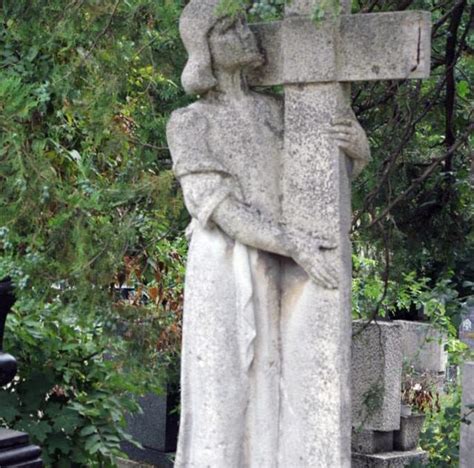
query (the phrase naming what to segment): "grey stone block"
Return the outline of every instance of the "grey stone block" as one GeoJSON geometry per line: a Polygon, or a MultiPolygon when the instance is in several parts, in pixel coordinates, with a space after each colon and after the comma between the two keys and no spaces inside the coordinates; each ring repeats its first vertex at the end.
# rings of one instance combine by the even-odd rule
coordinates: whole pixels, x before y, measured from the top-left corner
{"type": "Polygon", "coordinates": [[[421,415],[404,416],[401,417],[400,430],[394,432],[394,446],[395,450],[408,451],[414,449],[418,446],[419,436],[425,419],[425,415],[421,415]]]}
{"type": "Polygon", "coordinates": [[[389,322],[370,323],[367,327],[365,321],[354,321],[353,326],[352,355],[352,425],[356,430],[361,429],[379,431],[389,431],[398,430],[400,426],[401,396],[402,352],[401,345],[401,327],[397,323],[389,322]]]}
{"type": "Polygon", "coordinates": [[[413,463],[422,464],[426,464],[428,457],[427,452],[420,450],[411,450],[413,451],[401,452],[390,452],[370,455],[353,453],[352,456],[352,468],[401,468],[409,465],[413,463]]]}
{"type": "Polygon", "coordinates": [[[472,424],[461,423],[460,456],[460,468],[472,468],[474,459],[474,414],[465,406],[474,404],[474,361],[464,363],[462,371],[462,407],[461,414],[464,416],[471,412],[467,418],[472,424]]]}
{"type": "Polygon", "coordinates": [[[352,442],[351,440],[352,451],[357,453],[370,454],[393,451],[394,446],[393,443],[394,431],[388,431],[384,432],[380,431],[353,430],[352,435],[352,442]]]}
{"type": "Polygon", "coordinates": [[[423,372],[427,371],[437,373],[445,373],[447,364],[448,355],[444,348],[448,337],[444,335],[432,325],[428,323],[399,320],[395,322],[402,326],[402,346],[404,359],[419,372],[423,372]]]}

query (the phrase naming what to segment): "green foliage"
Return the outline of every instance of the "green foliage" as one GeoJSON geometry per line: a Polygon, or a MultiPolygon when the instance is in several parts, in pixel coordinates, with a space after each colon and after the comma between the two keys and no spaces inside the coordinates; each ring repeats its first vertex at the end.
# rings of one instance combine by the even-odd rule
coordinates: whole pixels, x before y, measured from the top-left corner
{"type": "Polygon", "coordinates": [[[123,412],[137,409],[132,397],[176,382],[176,367],[179,356],[183,262],[186,247],[181,232],[188,220],[171,171],[164,130],[170,111],[187,103],[178,82],[185,56],[178,38],[177,20],[182,7],[181,2],[145,0],[116,1],[4,0],[0,7],[0,185],[0,277],[11,276],[16,286],[17,305],[8,320],[5,347],[19,359],[20,374],[11,386],[0,391],[0,423],[28,431],[43,448],[47,466],[110,466],[119,451],[119,441],[127,438],[123,431],[123,412]]]}
{"type": "Polygon", "coordinates": [[[0,392],[0,420],[10,427],[27,431],[35,442],[44,448],[43,458],[47,466],[69,466],[73,463],[90,466],[108,466],[113,457],[119,453],[119,441],[129,439],[123,429],[123,412],[136,410],[135,401],[125,394],[126,390],[137,391],[133,382],[128,383],[120,374],[120,361],[107,358],[105,350],[113,354],[115,350],[111,342],[105,341],[100,323],[84,320],[74,306],[65,307],[59,299],[50,304],[36,304],[35,308],[21,300],[16,313],[10,316],[8,348],[14,351],[18,359],[20,370],[19,375],[8,389],[0,392]],[[24,308],[28,311],[28,315],[19,312],[24,308]]]}
{"type": "Polygon", "coordinates": [[[281,19],[283,11],[285,4],[285,0],[259,0],[261,1],[254,2],[249,11],[251,20],[268,21],[281,19]]]}
{"type": "MultiPolygon", "coordinates": [[[[474,75],[474,60],[469,48],[473,38],[469,28],[469,8],[466,4],[463,10],[453,10],[454,5],[432,0],[405,2],[411,8],[431,10],[434,27],[432,38],[432,70],[430,78],[422,81],[363,83],[353,85],[353,106],[371,141],[372,161],[355,183],[353,194],[355,212],[353,234],[358,255],[374,259],[384,272],[387,268],[391,280],[402,283],[407,273],[415,272],[416,278],[430,278],[430,287],[449,279],[461,298],[472,293],[463,283],[474,279],[474,222],[474,197],[469,142],[472,137],[472,95],[469,91],[474,75]],[[447,43],[455,27],[457,42],[453,45],[447,43]],[[449,59],[453,61],[454,68],[446,64],[449,59]],[[452,80],[446,80],[452,71],[452,80]],[[453,145],[455,150],[448,153],[453,145]]],[[[397,8],[397,2],[373,2],[362,0],[353,3],[354,11],[377,12],[397,8]]]]}
{"type": "Polygon", "coordinates": [[[337,18],[341,13],[341,5],[339,0],[322,0],[316,4],[311,14],[311,18],[315,24],[317,24],[325,19],[337,18]]]}
{"type": "Polygon", "coordinates": [[[397,281],[388,277],[384,279],[381,265],[373,258],[353,254],[354,277],[352,285],[352,301],[354,318],[391,318],[416,313],[419,319],[428,320],[450,337],[449,346],[452,353],[463,349],[456,338],[461,316],[471,304],[474,297],[471,293],[472,289],[466,289],[467,293],[463,296],[460,295],[450,273],[450,277],[440,279],[434,284],[430,278],[418,276],[416,272],[403,273],[397,281]]]}
{"type": "Polygon", "coordinates": [[[245,14],[246,8],[246,2],[239,0],[221,0],[218,5],[215,12],[217,16],[226,16],[234,18],[240,15],[245,14]]]}
{"type": "Polygon", "coordinates": [[[441,398],[442,407],[440,412],[434,412],[428,413],[423,430],[420,437],[420,446],[429,453],[428,468],[451,467],[455,467],[459,465],[459,449],[461,414],[461,388],[454,388],[451,392],[441,398]]]}

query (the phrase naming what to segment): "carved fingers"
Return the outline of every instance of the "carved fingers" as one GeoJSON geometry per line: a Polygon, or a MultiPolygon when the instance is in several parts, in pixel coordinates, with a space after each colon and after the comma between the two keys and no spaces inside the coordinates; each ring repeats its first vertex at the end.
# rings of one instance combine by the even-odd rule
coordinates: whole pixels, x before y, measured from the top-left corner
{"type": "Polygon", "coordinates": [[[320,252],[313,257],[313,263],[309,269],[308,273],[313,280],[318,284],[328,289],[336,289],[338,285],[337,274],[336,270],[330,265],[328,263],[322,254],[320,252]]]}
{"type": "Polygon", "coordinates": [[[339,147],[341,149],[350,157],[357,160],[367,161],[370,156],[370,151],[368,141],[365,132],[357,121],[353,119],[335,119],[327,131],[330,136],[339,147]]]}
{"type": "Polygon", "coordinates": [[[323,254],[320,250],[317,250],[312,252],[299,252],[294,258],[297,263],[307,272],[311,279],[321,286],[328,289],[334,289],[338,287],[337,272],[328,262],[323,254]]]}
{"type": "Polygon", "coordinates": [[[337,288],[337,272],[329,263],[324,254],[324,250],[334,249],[338,245],[334,236],[326,236],[318,234],[305,234],[297,231],[290,234],[294,245],[292,257],[308,274],[315,282],[325,288],[332,289],[337,288]]]}

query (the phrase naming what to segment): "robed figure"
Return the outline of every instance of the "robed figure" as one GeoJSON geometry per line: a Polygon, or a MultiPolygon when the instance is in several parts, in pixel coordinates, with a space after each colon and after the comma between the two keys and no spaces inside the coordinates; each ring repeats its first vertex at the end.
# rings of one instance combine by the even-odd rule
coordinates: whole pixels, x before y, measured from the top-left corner
{"type": "MultiPolygon", "coordinates": [[[[188,232],[190,239],[185,285],[181,381],[181,415],[176,467],[215,468],[266,468],[274,467],[291,468],[307,466],[307,453],[315,442],[325,438],[324,428],[300,424],[305,418],[301,401],[313,398],[311,388],[304,388],[305,374],[321,372],[320,363],[302,371],[297,366],[302,359],[297,319],[292,326],[293,317],[303,317],[312,306],[305,298],[308,289],[316,285],[323,291],[338,287],[337,279],[326,257],[336,241],[315,232],[302,232],[281,223],[281,159],[283,148],[283,99],[248,89],[246,74],[261,65],[264,60],[254,36],[243,18],[220,17],[216,12],[220,0],[191,0],[181,16],[180,31],[189,59],[181,79],[186,92],[201,96],[198,101],[173,113],[166,130],[175,174],[182,187],[186,206],[192,217],[188,232]]],[[[328,122],[328,133],[353,161],[355,170],[361,168],[370,155],[365,135],[355,118],[328,122]]],[[[314,342],[314,347],[324,347],[325,343],[314,342]]]]}

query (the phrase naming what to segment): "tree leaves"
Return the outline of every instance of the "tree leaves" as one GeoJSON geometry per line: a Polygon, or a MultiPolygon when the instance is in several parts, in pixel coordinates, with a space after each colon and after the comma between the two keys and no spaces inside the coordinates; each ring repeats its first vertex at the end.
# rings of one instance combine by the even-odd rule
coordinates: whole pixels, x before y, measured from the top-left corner
{"type": "Polygon", "coordinates": [[[188,219],[171,172],[165,136],[165,123],[171,111],[189,101],[177,83],[186,56],[179,40],[177,21],[182,5],[179,1],[130,0],[124,3],[116,0],[69,2],[66,9],[63,0],[40,1],[4,0],[0,9],[3,27],[0,33],[0,260],[0,277],[11,275],[15,283],[17,303],[7,322],[6,347],[19,361],[19,377],[9,388],[0,390],[0,420],[12,427],[28,429],[33,440],[42,445],[47,466],[69,466],[73,462],[88,466],[108,466],[119,452],[119,440],[127,438],[123,428],[124,413],[138,408],[132,396],[166,384],[168,367],[179,359],[179,340],[168,341],[159,361],[156,345],[162,330],[181,321],[180,308],[185,243],[180,233],[188,219]],[[126,276],[128,287],[146,290],[156,284],[155,275],[159,270],[163,279],[160,296],[150,303],[147,298],[124,306],[124,300],[114,291],[128,256],[142,265],[140,274],[126,276]],[[129,328],[128,338],[119,329],[125,322],[129,328]],[[165,267],[173,254],[175,265],[165,267]],[[131,341],[139,335],[141,343],[131,341]]]}

